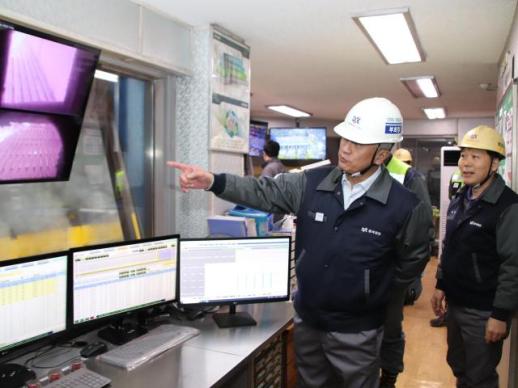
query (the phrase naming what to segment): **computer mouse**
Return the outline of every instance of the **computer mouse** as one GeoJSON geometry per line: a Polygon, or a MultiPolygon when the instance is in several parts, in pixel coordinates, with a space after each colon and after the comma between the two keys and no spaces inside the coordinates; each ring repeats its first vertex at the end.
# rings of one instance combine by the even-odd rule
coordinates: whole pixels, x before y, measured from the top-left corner
{"type": "Polygon", "coordinates": [[[100,342],[94,342],[87,345],[81,349],[80,354],[83,357],[87,358],[95,356],[103,353],[107,351],[107,345],[103,342],[98,341],[100,342]]]}

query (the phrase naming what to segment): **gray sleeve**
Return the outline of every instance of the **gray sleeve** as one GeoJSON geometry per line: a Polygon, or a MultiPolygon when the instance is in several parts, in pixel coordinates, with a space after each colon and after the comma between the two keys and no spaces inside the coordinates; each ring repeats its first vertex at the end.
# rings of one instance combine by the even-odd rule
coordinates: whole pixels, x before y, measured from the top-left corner
{"type": "Polygon", "coordinates": [[[262,177],[273,177],[276,175],[275,172],[275,168],[273,164],[272,163],[268,163],[263,169],[260,175],[262,177]]]}
{"type": "MultiPolygon", "coordinates": [[[[408,189],[415,193],[430,214],[431,215],[433,214],[432,209],[431,202],[427,187],[424,176],[419,173],[409,182],[408,189]]],[[[433,224],[433,220],[431,221],[429,234],[430,236],[430,243],[433,243],[435,239],[435,229],[433,224]]]]}
{"type": "Polygon", "coordinates": [[[430,257],[430,234],[433,229],[432,224],[432,217],[428,206],[422,202],[418,202],[420,203],[415,207],[400,231],[397,240],[396,284],[402,286],[408,285],[420,275],[424,269],[430,257]]]}
{"type": "Polygon", "coordinates": [[[306,177],[304,173],[286,173],[277,175],[276,178],[265,177],[257,178],[248,176],[244,177],[233,175],[225,174],[226,181],[224,191],[217,196],[228,201],[268,212],[277,213],[296,214],[302,202],[304,190],[306,182],[306,177]]]}
{"type": "Polygon", "coordinates": [[[502,214],[496,228],[497,252],[501,262],[497,288],[494,303],[494,308],[512,311],[518,309],[518,239],[516,235],[518,228],[518,204],[513,204],[502,214]]]}
{"type": "Polygon", "coordinates": [[[429,194],[424,176],[419,173],[409,182],[409,189],[414,192],[417,196],[425,205],[429,207],[431,213],[431,202],[429,194]]]}

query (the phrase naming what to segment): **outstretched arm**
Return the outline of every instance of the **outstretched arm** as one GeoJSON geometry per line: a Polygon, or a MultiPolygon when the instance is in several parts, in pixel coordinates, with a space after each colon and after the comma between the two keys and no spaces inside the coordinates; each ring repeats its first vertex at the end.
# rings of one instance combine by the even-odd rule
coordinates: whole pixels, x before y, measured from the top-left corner
{"type": "Polygon", "coordinates": [[[181,173],[179,180],[181,189],[183,192],[187,192],[192,189],[202,189],[207,190],[211,187],[214,180],[214,176],[212,173],[208,172],[197,166],[185,164],[174,161],[168,161],[167,166],[174,168],[180,171],[181,173]]]}

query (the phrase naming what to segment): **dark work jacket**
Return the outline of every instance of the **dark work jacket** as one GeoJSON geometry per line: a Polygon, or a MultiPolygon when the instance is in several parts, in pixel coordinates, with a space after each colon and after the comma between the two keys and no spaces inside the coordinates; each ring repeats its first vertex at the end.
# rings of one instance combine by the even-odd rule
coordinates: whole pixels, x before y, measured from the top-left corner
{"type": "Polygon", "coordinates": [[[464,210],[464,202],[468,187],[463,187],[451,201],[447,213],[446,234],[443,243],[443,251],[438,272],[437,288],[444,290],[447,301],[461,306],[493,312],[495,318],[503,320],[509,318],[510,310],[516,305],[516,301],[508,301],[516,297],[518,282],[516,278],[518,265],[518,254],[515,243],[511,250],[503,246],[506,241],[517,240],[517,221],[512,219],[502,224],[502,218],[510,216],[509,209],[515,211],[518,200],[518,195],[508,188],[501,177],[497,176],[496,180],[469,209],[464,210]],[[500,301],[495,303],[495,294],[501,286],[500,301]],[[499,281],[499,277],[506,276],[507,271],[509,280],[499,281]]]}
{"type": "MultiPolygon", "coordinates": [[[[295,308],[303,320],[314,327],[327,331],[354,332],[376,328],[382,325],[384,320],[384,311],[393,282],[396,262],[401,255],[401,247],[406,243],[400,234],[419,201],[416,196],[390,177],[384,170],[365,195],[353,202],[348,209],[344,211],[341,175],[330,176],[331,167],[306,171],[307,183],[297,218],[296,270],[298,282],[298,291],[295,297],[295,308]]],[[[427,261],[423,258],[421,271],[427,261]]]]}
{"type": "Polygon", "coordinates": [[[373,329],[383,325],[384,311],[391,287],[406,287],[420,275],[429,257],[429,231],[432,220],[429,208],[412,193],[392,178],[385,167],[381,165],[381,173],[364,195],[352,203],[346,212],[343,207],[342,172],[339,168],[326,166],[298,173],[280,174],[275,179],[267,178],[240,177],[228,174],[216,174],[210,190],[223,199],[268,212],[293,214],[297,215],[296,240],[296,266],[298,290],[295,296],[295,309],[304,321],[315,328],[326,331],[357,332],[373,329]]]}

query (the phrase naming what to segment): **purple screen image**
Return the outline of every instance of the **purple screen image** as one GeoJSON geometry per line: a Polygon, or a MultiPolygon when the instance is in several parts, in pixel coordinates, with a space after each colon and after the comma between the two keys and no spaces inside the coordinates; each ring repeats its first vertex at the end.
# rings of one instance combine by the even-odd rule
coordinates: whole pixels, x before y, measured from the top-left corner
{"type": "Polygon", "coordinates": [[[262,154],[266,139],[267,123],[262,124],[258,124],[251,122],[249,132],[249,156],[262,156],[262,154]]]}
{"type": "Polygon", "coordinates": [[[64,161],[64,143],[57,125],[47,116],[16,112],[0,112],[0,181],[37,180],[57,179],[62,172],[64,161]]]}
{"type": "Polygon", "coordinates": [[[95,53],[89,51],[18,31],[10,30],[0,30],[0,37],[4,42],[5,52],[0,53],[5,56],[0,79],[3,79],[2,92],[0,99],[0,107],[7,108],[73,115],[81,115],[85,104],[93,71],[97,58],[95,53]]]}

